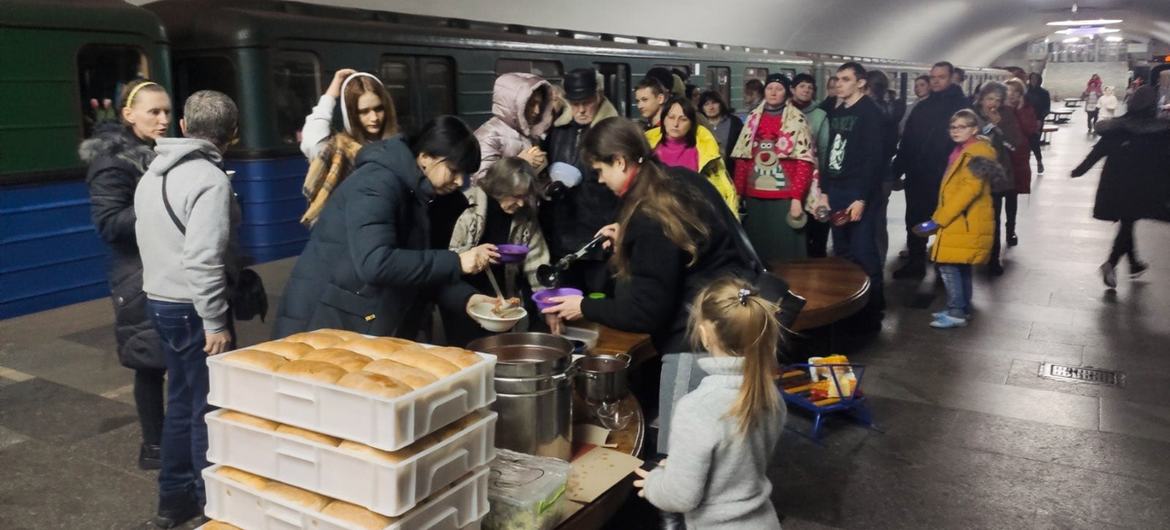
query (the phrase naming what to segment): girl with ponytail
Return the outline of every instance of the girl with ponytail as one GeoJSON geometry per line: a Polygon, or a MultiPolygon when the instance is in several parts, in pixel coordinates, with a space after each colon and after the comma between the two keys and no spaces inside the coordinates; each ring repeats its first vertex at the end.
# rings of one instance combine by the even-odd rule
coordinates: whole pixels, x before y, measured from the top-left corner
{"type": "Polygon", "coordinates": [[[699,359],[697,364],[707,375],[695,390],[677,401],[670,441],[670,458],[652,471],[635,470],[642,480],[635,481],[641,495],[662,511],[684,513],[687,528],[780,529],[780,523],[770,500],[771,484],[765,473],[779,440],[786,413],[774,380],[777,370],[776,347],[781,327],[776,318],[780,308],[761,297],[748,282],[733,277],[714,281],[695,297],[689,331],[697,349],[710,352],[712,356],[699,359]]]}

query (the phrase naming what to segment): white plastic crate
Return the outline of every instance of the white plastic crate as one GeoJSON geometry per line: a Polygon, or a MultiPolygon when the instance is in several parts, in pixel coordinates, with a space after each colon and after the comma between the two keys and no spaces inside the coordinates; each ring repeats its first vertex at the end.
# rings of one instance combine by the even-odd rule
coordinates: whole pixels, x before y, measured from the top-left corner
{"type": "MultiPolygon", "coordinates": [[[[207,499],[205,513],[209,518],[231,524],[246,530],[364,530],[344,521],[308,509],[216,474],[221,465],[214,465],[203,470],[207,499]]],[[[460,530],[476,527],[489,510],[487,497],[489,468],[482,467],[463,478],[458,483],[398,518],[383,530],[460,530]]]]}
{"type": "Polygon", "coordinates": [[[271,479],[364,507],[387,516],[397,516],[406,512],[433,493],[452,483],[473,469],[490,463],[495,457],[495,427],[498,415],[488,411],[479,412],[480,419],[435,445],[398,463],[392,463],[290,435],[219,419],[222,410],[206,415],[209,438],[208,461],[234,467],[271,479]]]}
{"type": "Polygon", "coordinates": [[[496,398],[493,379],[496,356],[478,353],[485,361],[462,369],[457,373],[395,398],[376,397],[336,385],[296,378],[226,361],[221,355],[208,358],[210,388],[208,402],[217,407],[230,409],[390,451],[400,449],[474,411],[489,406],[496,398]]]}

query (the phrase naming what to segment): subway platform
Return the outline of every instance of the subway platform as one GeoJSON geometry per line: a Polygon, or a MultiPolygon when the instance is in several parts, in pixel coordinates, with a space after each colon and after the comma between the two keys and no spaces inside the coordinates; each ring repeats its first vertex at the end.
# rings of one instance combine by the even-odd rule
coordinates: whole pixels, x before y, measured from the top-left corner
{"type": "MultiPolygon", "coordinates": [[[[1123,264],[1119,289],[1107,292],[1096,269],[1108,254],[1116,226],[1090,218],[1100,165],[1082,179],[1069,179],[1069,172],[1092,147],[1079,111],[1044,150],[1047,173],[1034,179],[1033,194],[1020,198],[1019,246],[1007,249],[1003,277],[975,276],[976,317],[968,328],[945,331],[929,329],[930,313],[942,307],[944,295],[931,272],[923,282],[887,281],[889,308],[882,333],[869,343],[841,352],[870,367],[863,383],[880,432],[845,422],[829,422],[821,445],[805,437],[811,421],[797,413],[791,414],[772,476],[774,501],[788,528],[1158,528],[1170,521],[1170,336],[1170,226],[1138,222],[1137,242],[1151,269],[1139,280],[1130,280],[1123,264]],[[1126,375],[1124,387],[1062,382],[1037,377],[1042,362],[1120,370],[1126,375]]],[[[102,299],[0,322],[0,529],[141,529],[155,508],[156,474],[135,468],[139,437],[131,392],[131,373],[115,361],[111,304],[102,299]]],[[[891,271],[903,241],[901,194],[894,193],[890,209],[891,271]]],[[[259,266],[271,296],[278,299],[293,260],[259,266]]],[[[266,339],[268,325],[249,321],[239,326],[241,346],[266,339]]],[[[643,524],[615,519],[611,528],[635,528],[643,524]]]]}

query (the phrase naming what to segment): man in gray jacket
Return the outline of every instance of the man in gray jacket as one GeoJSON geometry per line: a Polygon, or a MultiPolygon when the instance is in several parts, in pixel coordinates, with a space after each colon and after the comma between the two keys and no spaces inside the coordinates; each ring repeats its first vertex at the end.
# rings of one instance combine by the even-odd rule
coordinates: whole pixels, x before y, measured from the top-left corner
{"type": "Polygon", "coordinates": [[[162,465],[159,476],[159,508],[153,524],[161,528],[171,528],[199,515],[205,500],[201,471],[207,464],[207,433],[204,415],[207,411],[208,377],[206,358],[231,349],[232,337],[228,289],[229,277],[236,275],[233,250],[240,213],[228,177],[222,168],[222,154],[237,131],[238,107],[227,95],[210,90],[196,92],[187,99],[180,125],[185,138],[160,138],[155,146],[156,156],[135,191],[136,235],[143,261],[143,287],[148,299],[148,310],[162,340],[169,375],[166,409],[162,439],[162,465]]]}

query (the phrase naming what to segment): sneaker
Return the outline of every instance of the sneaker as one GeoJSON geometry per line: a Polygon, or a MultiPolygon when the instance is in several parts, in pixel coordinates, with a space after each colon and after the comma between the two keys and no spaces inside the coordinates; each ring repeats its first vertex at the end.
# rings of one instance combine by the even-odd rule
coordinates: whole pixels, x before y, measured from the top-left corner
{"type": "Polygon", "coordinates": [[[929,324],[932,328],[941,329],[948,329],[961,327],[965,327],[967,324],[967,320],[962,318],[957,318],[946,314],[942,314],[929,324]]]}
{"type": "Polygon", "coordinates": [[[1109,262],[1105,262],[1100,266],[1099,270],[1101,273],[1104,284],[1110,289],[1115,289],[1117,286],[1117,279],[1115,266],[1109,262]]]}
{"type": "Polygon", "coordinates": [[[1042,161],[1037,161],[1037,173],[1041,175],[1043,175],[1045,171],[1044,166],[1042,161]]]}
{"type": "Polygon", "coordinates": [[[1010,247],[1014,247],[1018,245],[1019,241],[1017,235],[1014,233],[1010,233],[1007,237],[1007,245],[1010,247]]]}
{"type": "MultiPolygon", "coordinates": [[[[944,310],[932,313],[932,318],[936,320],[941,318],[944,316],[950,316],[948,310],[944,310]]],[[[969,321],[973,320],[973,313],[968,313],[962,317],[965,320],[969,321]]]]}
{"type": "Polygon", "coordinates": [[[164,495],[160,497],[158,510],[153,522],[156,527],[162,529],[171,529],[179,526],[202,515],[202,511],[193,492],[182,492],[184,493],[164,495]]]}
{"type": "Polygon", "coordinates": [[[1149,267],[1148,263],[1139,261],[1133,261],[1130,265],[1130,278],[1138,278],[1146,272],[1149,267]]]}

